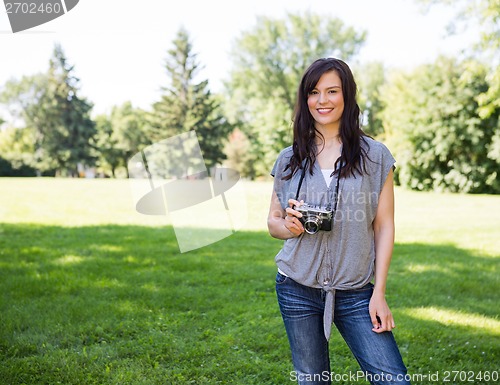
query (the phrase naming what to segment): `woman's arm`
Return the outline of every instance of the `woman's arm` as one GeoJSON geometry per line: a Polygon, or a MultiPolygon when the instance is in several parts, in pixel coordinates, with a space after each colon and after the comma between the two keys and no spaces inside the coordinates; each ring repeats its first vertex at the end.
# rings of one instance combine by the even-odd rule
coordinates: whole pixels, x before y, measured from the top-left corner
{"type": "Polygon", "coordinates": [[[370,314],[374,328],[372,330],[378,333],[392,330],[395,326],[394,319],[385,299],[385,294],[387,278],[393,250],[395,234],[394,215],[394,200],[393,171],[391,170],[388,175],[383,187],[379,198],[379,202],[375,219],[373,224],[375,241],[375,282],[374,291],[370,303],[370,314]]]}
{"type": "Polygon", "coordinates": [[[286,211],[282,208],[276,192],[273,190],[268,218],[267,220],[269,232],[272,237],[284,240],[300,236],[304,231],[302,224],[298,219],[302,214],[292,208],[296,205],[301,205],[298,201],[291,199],[289,201],[290,207],[286,208],[286,211]]]}

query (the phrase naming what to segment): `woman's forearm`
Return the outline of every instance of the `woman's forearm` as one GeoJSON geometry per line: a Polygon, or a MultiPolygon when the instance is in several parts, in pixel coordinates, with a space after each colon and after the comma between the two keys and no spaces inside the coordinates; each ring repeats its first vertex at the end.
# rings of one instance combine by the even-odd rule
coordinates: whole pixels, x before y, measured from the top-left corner
{"type": "Polygon", "coordinates": [[[384,225],[374,229],[375,233],[375,284],[374,291],[384,295],[385,293],[388,273],[392,257],[394,241],[394,224],[386,223],[384,225]]]}

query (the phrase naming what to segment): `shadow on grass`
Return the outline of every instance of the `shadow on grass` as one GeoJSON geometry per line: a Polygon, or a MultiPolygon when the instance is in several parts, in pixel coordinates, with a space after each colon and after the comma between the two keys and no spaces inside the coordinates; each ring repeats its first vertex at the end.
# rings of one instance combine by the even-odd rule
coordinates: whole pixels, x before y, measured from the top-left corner
{"type": "MultiPolygon", "coordinates": [[[[499,257],[485,256],[450,245],[418,244],[396,244],[394,252],[394,258],[391,268],[388,292],[388,300],[400,326],[395,332],[400,341],[410,367],[416,373],[424,373],[440,371],[442,381],[444,372],[454,370],[472,372],[498,372],[500,326],[498,293],[500,289],[500,282],[498,273],[499,257]]],[[[473,383],[491,383],[473,378],[473,383]]]]}
{"type": "MultiPolygon", "coordinates": [[[[31,225],[0,225],[0,318],[2,326],[0,333],[0,376],[10,384],[36,383],[93,384],[277,384],[288,383],[290,368],[288,346],[275,299],[273,281],[275,270],[273,258],[282,244],[264,232],[240,232],[215,244],[183,254],[179,252],[172,227],[156,228],[133,226],[64,227],[31,225]]],[[[499,356],[498,339],[498,258],[477,255],[450,245],[396,244],[388,287],[388,300],[398,323],[395,333],[410,371],[423,373],[441,370],[495,370],[499,356]]],[[[334,336],[331,343],[332,367],[336,372],[357,370],[357,365],[338,336],[334,336]]]]}

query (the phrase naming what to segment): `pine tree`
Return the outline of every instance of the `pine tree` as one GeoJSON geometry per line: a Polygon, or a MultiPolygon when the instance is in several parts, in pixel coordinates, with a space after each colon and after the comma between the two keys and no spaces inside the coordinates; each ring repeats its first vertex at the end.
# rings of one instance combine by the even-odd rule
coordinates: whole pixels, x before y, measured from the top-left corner
{"type": "Polygon", "coordinates": [[[68,64],[66,57],[60,45],[56,45],[50,62],[45,93],[43,97],[44,103],[44,110],[39,113],[44,115],[43,119],[39,119],[37,126],[40,136],[39,148],[53,161],[60,174],[67,174],[73,176],[78,176],[78,164],[85,166],[93,165],[95,160],[91,153],[93,139],[96,132],[94,123],[89,116],[92,106],[87,100],[78,96],[79,79],[73,74],[74,68],[68,64]]]}
{"type": "Polygon", "coordinates": [[[151,140],[156,141],[168,138],[191,130],[195,130],[207,167],[211,167],[221,162],[225,157],[223,152],[224,142],[232,128],[222,114],[220,104],[208,87],[208,80],[196,82],[196,78],[201,68],[197,60],[197,56],[193,51],[192,43],[186,30],[181,28],[173,42],[173,48],[169,49],[165,67],[170,80],[170,86],[162,88],[163,94],[160,101],[154,103],[151,119],[151,140]]]}
{"type": "Polygon", "coordinates": [[[8,155],[13,160],[18,161],[22,159],[23,164],[35,168],[38,174],[78,175],[78,164],[85,166],[92,166],[95,160],[92,154],[94,144],[95,126],[89,115],[93,105],[84,98],[79,97],[79,79],[75,76],[73,67],[69,65],[65,55],[60,45],[56,45],[49,63],[48,71],[31,76],[24,76],[20,81],[12,80],[7,83],[0,97],[0,102],[5,103],[10,113],[16,120],[16,127],[20,130],[19,137],[29,138],[30,148],[20,147],[26,152],[8,155]]]}

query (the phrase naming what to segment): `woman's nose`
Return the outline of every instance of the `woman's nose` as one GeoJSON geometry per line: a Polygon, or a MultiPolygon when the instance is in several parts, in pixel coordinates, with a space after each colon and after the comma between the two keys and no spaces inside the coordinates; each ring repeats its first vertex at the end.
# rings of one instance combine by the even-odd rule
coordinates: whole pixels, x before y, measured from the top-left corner
{"type": "Polygon", "coordinates": [[[320,93],[319,96],[318,102],[321,104],[326,102],[327,100],[327,95],[323,93],[320,93]]]}

